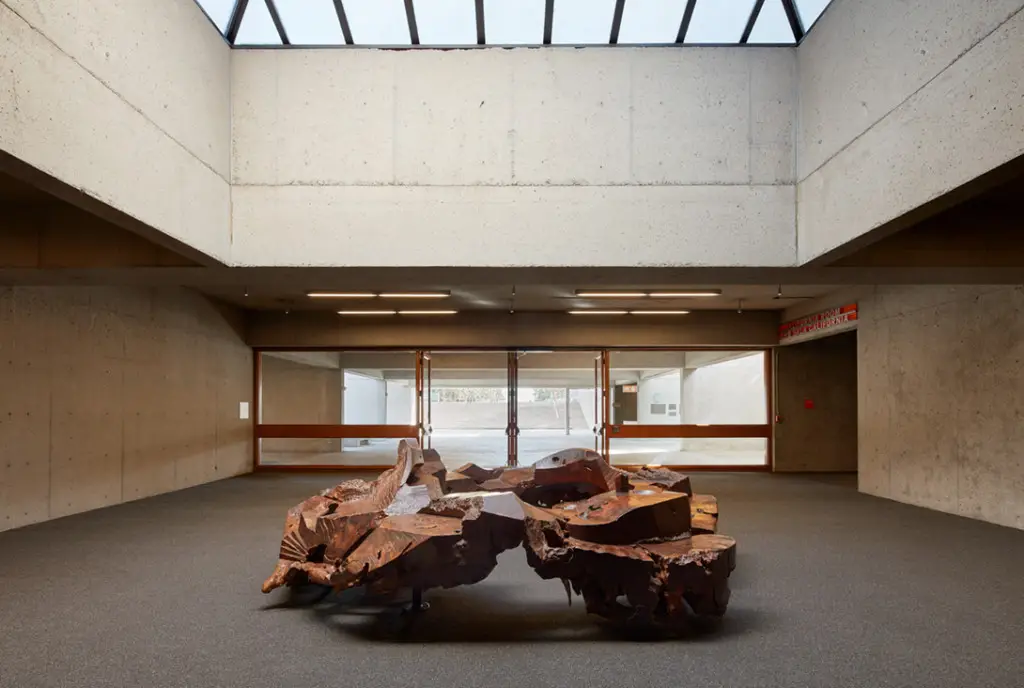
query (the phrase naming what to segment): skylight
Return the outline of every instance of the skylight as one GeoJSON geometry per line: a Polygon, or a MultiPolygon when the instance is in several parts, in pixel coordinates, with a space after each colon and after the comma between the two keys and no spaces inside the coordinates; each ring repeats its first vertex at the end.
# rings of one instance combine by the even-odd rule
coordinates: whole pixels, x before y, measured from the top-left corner
{"type": "Polygon", "coordinates": [[[451,47],[528,45],[793,45],[799,42],[827,7],[831,0],[196,0],[232,46],[242,47],[339,45],[402,47],[425,46],[451,47]]]}

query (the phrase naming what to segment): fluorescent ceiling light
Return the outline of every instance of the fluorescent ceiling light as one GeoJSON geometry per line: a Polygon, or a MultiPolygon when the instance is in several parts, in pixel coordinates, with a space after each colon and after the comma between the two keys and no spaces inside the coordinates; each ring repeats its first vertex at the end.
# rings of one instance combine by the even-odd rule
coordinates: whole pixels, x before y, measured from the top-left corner
{"type": "Polygon", "coordinates": [[[647,293],[642,291],[584,291],[576,290],[576,296],[586,298],[643,298],[647,296],[647,293]]]}
{"type": "Polygon", "coordinates": [[[678,298],[701,297],[711,297],[721,295],[721,290],[713,289],[701,289],[697,290],[658,291],[649,293],[652,298],[678,298]]]}
{"type": "Polygon", "coordinates": [[[571,310],[567,312],[572,315],[624,315],[629,312],[625,310],[571,310]]]}
{"type": "Polygon", "coordinates": [[[634,315],[682,315],[689,314],[690,311],[686,310],[633,310],[629,312],[634,315]]]}
{"type": "Polygon", "coordinates": [[[327,298],[352,299],[375,298],[377,294],[370,292],[341,292],[319,291],[309,291],[306,295],[311,298],[327,298]]]}
{"type": "Polygon", "coordinates": [[[403,310],[398,312],[399,315],[453,315],[459,312],[456,310],[403,310]]]}
{"type": "Polygon", "coordinates": [[[395,315],[397,311],[391,310],[340,310],[337,314],[345,316],[368,316],[391,315],[395,315]]]}
{"type": "Polygon", "coordinates": [[[433,299],[448,298],[451,293],[446,291],[442,292],[386,292],[379,295],[382,298],[407,299],[433,299]]]}

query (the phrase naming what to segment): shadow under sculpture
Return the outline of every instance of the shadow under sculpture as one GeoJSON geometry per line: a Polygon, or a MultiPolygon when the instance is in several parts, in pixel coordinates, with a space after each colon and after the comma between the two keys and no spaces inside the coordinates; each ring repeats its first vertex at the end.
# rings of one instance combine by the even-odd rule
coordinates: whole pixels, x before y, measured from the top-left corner
{"type": "Polygon", "coordinates": [[[402,588],[412,588],[417,610],[422,589],[478,583],[492,572],[500,553],[523,543],[529,563],[542,579],[561,578],[571,601],[572,591],[584,598],[587,611],[610,619],[669,623],[686,618],[688,608],[698,615],[721,616],[729,601],[728,578],[735,565],[735,540],[716,534],[718,510],[714,496],[693,495],[688,476],[661,468],[646,467],[634,473],[613,468],[598,453],[585,449],[568,449],[546,457],[530,467],[485,469],[471,463],[448,472],[434,449],[422,450],[414,440],[401,440],[396,465],[371,482],[350,479],[289,509],[277,567],[262,586],[265,593],[283,585],[318,584],[340,590],[363,585],[372,593],[386,595],[402,588]]]}

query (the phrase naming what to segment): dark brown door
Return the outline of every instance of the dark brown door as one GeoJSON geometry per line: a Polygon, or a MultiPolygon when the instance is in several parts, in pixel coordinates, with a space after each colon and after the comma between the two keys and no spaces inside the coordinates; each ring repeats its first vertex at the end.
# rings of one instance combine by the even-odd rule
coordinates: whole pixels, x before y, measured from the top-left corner
{"type": "Polygon", "coordinates": [[[614,386],[614,394],[612,406],[613,424],[619,425],[629,422],[636,422],[638,418],[638,396],[636,384],[624,384],[614,386]]]}

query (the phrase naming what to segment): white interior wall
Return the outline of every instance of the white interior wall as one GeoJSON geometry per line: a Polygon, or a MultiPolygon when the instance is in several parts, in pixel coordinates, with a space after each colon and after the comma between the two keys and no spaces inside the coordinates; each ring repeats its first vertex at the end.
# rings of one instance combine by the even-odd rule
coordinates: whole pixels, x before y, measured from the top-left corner
{"type": "Polygon", "coordinates": [[[0,140],[0,149],[156,229],[224,262],[230,259],[230,50],[193,0],[107,0],[103,2],[65,2],[57,0],[0,0],[0,140]]]}
{"type": "Polygon", "coordinates": [[[765,386],[763,354],[758,353],[688,370],[683,380],[683,422],[687,424],[762,424],[767,422],[767,402],[765,386]]]}
{"type": "Polygon", "coordinates": [[[344,376],[344,392],[343,415],[345,424],[366,425],[384,424],[387,410],[386,391],[386,384],[383,379],[370,377],[356,373],[345,371],[344,376]]]}
{"type": "Polygon", "coordinates": [[[1024,153],[1024,11],[1024,0],[834,0],[799,49],[798,207],[799,261],[807,262],[931,200],[1024,153]]]}
{"type": "Polygon", "coordinates": [[[243,265],[664,265],[791,265],[795,261],[793,128],[796,102],[795,50],[782,48],[604,49],[521,49],[471,51],[301,50],[236,50],[232,55],[233,260],[243,265]]]}
{"type": "Polygon", "coordinates": [[[388,424],[407,425],[415,425],[415,392],[414,383],[403,380],[387,380],[386,385],[386,414],[384,422],[388,424]]]}
{"type": "Polygon", "coordinates": [[[682,411],[681,400],[681,370],[677,370],[649,377],[641,377],[638,386],[638,424],[655,424],[675,425],[681,423],[680,416],[682,411]],[[651,410],[651,404],[665,404],[665,414],[654,414],[651,410]],[[669,409],[669,405],[675,405],[674,411],[669,409]]]}

